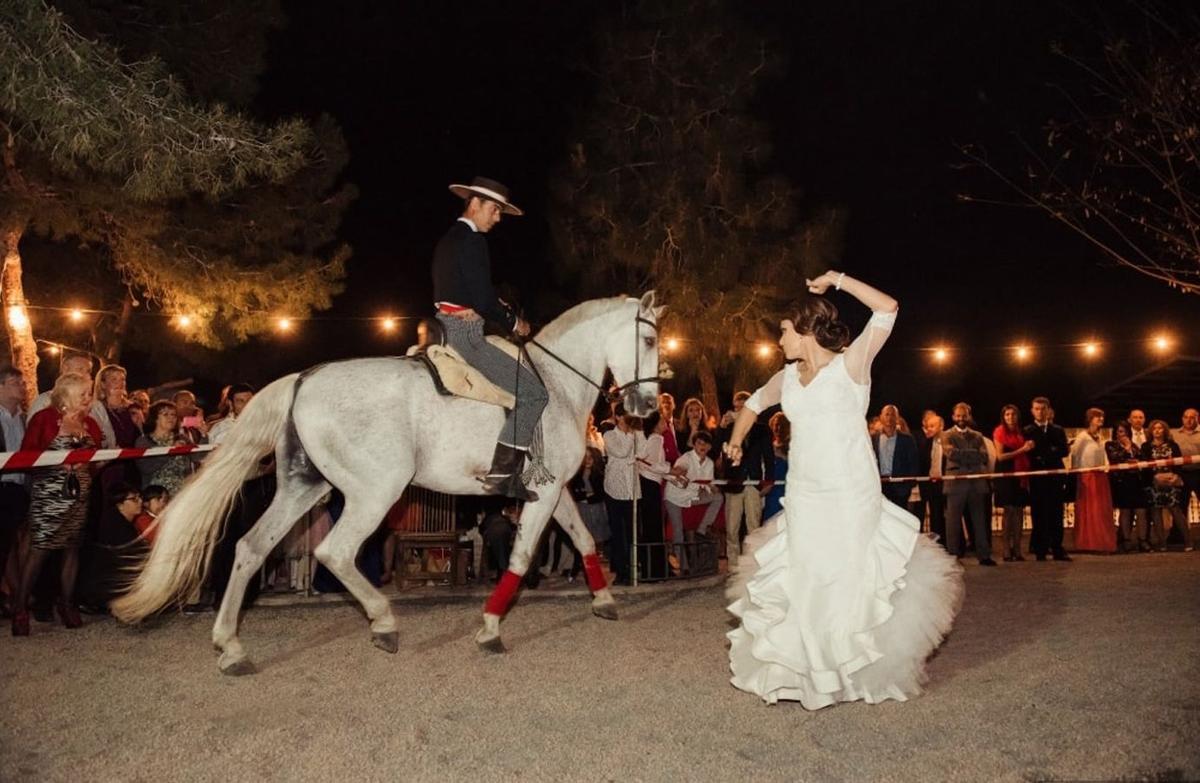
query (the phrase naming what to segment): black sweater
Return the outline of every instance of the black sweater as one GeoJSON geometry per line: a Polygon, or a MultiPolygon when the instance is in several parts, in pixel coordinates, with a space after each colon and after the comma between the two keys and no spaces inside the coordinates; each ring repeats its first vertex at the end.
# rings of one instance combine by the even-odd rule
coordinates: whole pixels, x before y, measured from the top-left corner
{"type": "Polygon", "coordinates": [[[486,237],[458,219],[439,242],[435,250],[432,268],[434,302],[446,302],[473,309],[488,321],[503,326],[506,331],[511,331],[516,323],[516,315],[497,296],[492,284],[490,258],[486,237]]]}

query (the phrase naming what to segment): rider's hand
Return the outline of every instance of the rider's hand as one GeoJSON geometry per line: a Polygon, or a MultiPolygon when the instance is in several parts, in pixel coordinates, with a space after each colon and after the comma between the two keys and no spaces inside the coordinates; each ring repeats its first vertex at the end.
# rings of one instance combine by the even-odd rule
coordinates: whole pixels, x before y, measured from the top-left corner
{"type": "Polygon", "coordinates": [[[806,279],[806,283],[810,292],[819,295],[824,293],[830,286],[836,286],[841,273],[830,270],[812,279],[806,279]]]}
{"type": "Polygon", "coordinates": [[[731,465],[736,466],[740,464],[743,454],[741,445],[728,442],[723,446],[723,452],[729,460],[731,465]]]}
{"type": "Polygon", "coordinates": [[[518,318],[514,327],[514,332],[517,336],[524,337],[528,336],[530,333],[530,326],[528,322],[521,318],[518,318]]]}

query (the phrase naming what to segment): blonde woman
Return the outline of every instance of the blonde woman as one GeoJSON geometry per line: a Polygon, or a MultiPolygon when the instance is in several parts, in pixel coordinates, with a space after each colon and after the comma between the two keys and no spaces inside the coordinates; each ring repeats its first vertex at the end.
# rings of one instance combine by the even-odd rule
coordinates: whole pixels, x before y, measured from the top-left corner
{"type": "MultiPolygon", "coordinates": [[[[14,636],[28,636],[30,632],[27,604],[29,593],[50,551],[64,550],[61,577],[61,596],[56,608],[64,625],[69,628],[78,628],[83,624],[73,598],[79,566],[79,551],[86,515],[92,476],[88,464],[34,470],[29,515],[31,548],[13,605],[12,632],[14,636]]],[[[28,422],[22,450],[64,450],[99,447],[102,440],[101,428],[88,413],[93,396],[90,379],[80,374],[68,373],[58,377],[50,397],[50,406],[38,412],[28,422]]]]}
{"type": "Polygon", "coordinates": [[[683,405],[680,419],[676,434],[676,441],[681,454],[692,448],[692,439],[697,432],[706,432],[711,437],[713,433],[708,420],[708,415],[702,402],[697,398],[689,398],[683,405]]]}

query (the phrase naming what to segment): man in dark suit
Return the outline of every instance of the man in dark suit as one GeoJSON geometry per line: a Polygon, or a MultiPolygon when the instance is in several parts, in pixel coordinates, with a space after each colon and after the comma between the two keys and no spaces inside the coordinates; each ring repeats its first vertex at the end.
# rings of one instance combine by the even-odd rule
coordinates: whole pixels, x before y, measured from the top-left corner
{"type": "MultiPolygon", "coordinates": [[[[871,437],[881,478],[918,476],[921,467],[916,441],[912,436],[899,430],[900,415],[898,409],[895,405],[888,404],[883,407],[880,414],[880,432],[871,437]]],[[[904,509],[908,509],[908,500],[915,482],[906,480],[905,482],[882,482],[882,491],[885,497],[893,503],[904,509]]]]}
{"type": "Polygon", "coordinates": [[[537,495],[525,487],[520,477],[535,427],[548,401],[548,394],[536,373],[484,339],[484,321],[496,324],[504,330],[523,337],[529,334],[529,325],[498,297],[493,287],[488,246],[485,236],[500,220],[502,214],[520,216],[523,212],[509,201],[508,189],[498,182],[477,176],[470,185],[451,185],[450,190],[465,201],[464,212],[441,239],[436,247],[432,266],[434,301],[447,344],[493,383],[515,395],[515,407],[508,413],[496,447],[491,468],[483,479],[485,491],[529,502],[536,500],[537,495]]]}
{"type": "MultiPolygon", "coordinates": [[[[1044,561],[1049,553],[1056,560],[1071,561],[1063,547],[1063,505],[1065,497],[1065,475],[1051,476],[1031,476],[1029,480],[1032,529],[1030,548],[1038,561],[1044,561]]],[[[1068,444],[1064,429],[1052,422],[1050,402],[1046,397],[1035,397],[1030,405],[1034,422],[1025,427],[1023,433],[1026,440],[1034,443],[1034,448],[1028,453],[1031,470],[1062,469],[1068,452],[1068,444]]]]}

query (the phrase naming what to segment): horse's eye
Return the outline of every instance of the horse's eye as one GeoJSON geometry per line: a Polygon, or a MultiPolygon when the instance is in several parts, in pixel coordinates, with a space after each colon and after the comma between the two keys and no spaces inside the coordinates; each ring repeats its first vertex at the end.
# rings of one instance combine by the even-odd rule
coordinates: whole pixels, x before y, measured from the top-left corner
{"type": "Polygon", "coordinates": [[[645,346],[648,348],[653,348],[656,343],[656,339],[653,337],[645,337],[644,340],[645,346]]]}

